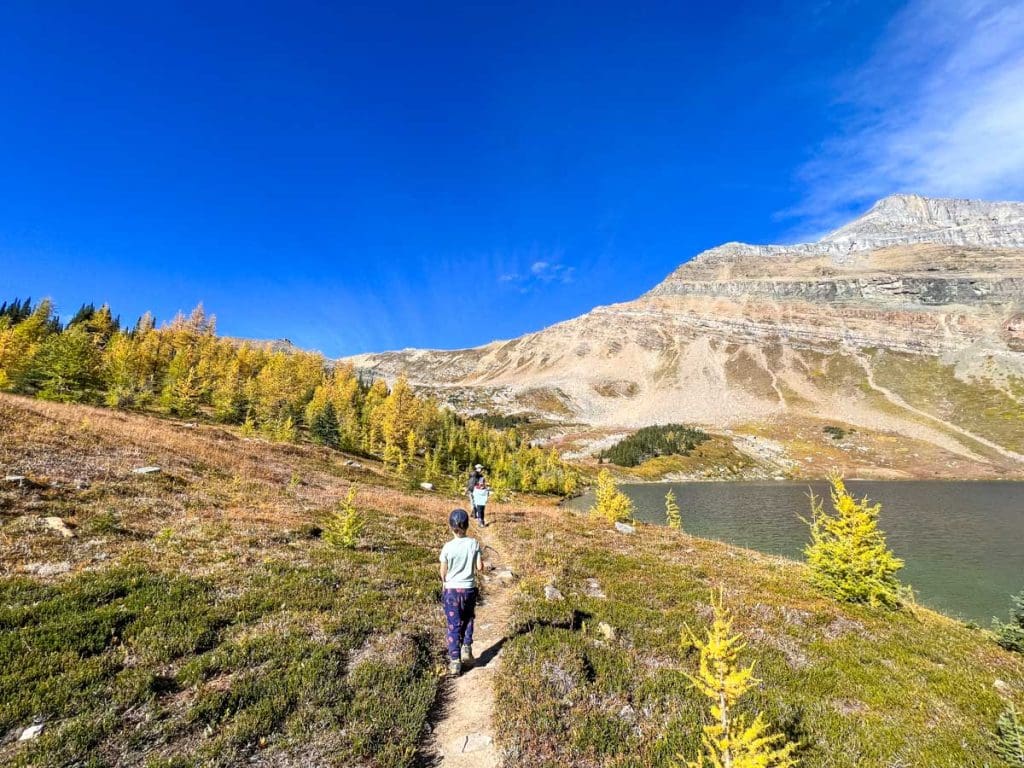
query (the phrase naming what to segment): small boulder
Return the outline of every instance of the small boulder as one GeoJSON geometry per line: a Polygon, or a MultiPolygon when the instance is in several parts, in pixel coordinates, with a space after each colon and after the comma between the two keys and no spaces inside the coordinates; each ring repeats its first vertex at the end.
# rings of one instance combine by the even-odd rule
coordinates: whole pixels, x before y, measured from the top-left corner
{"type": "Polygon", "coordinates": [[[461,753],[470,753],[480,751],[489,748],[493,743],[492,737],[483,733],[476,732],[468,734],[465,738],[465,742],[461,753]]]}
{"type": "Polygon", "coordinates": [[[629,704],[625,704],[619,711],[618,716],[620,719],[628,723],[633,723],[636,719],[636,712],[633,706],[629,704]]]}
{"type": "Polygon", "coordinates": [[[132,470],[133,474],[140,475],[147,475],[159,473],[162,471],[160,467],[156,466],[146,466],[142,467],[139,467],[132,470]]]}
{"type": "Polygon", "coordinates": [[[58,533],[65,538],[74,538],[75,534],[60,517],[52,516],[42,518],[43,522],[50,528],[58,533]]]}
{"type": "Polygon", "coordinates": [[[512,581],[515,579],[515,575],[512,570],[506,569],[502,569],[500,570],[496,570],[493,574],[493,578],[503,581],[512,581]]]}
{"type": "Polygon", "coordinates": [[[425,491],[434,491],[434,484],[427,482],[423,482],[419,484],[420,488],[425,491]]]}
{"type": "Polygon", "coordinates": [[[556,601],[563,600],[564,596],[553,584],[549,584],[544,587],[544,596],[549,601],[556,601]]]}
{"type": "Polygon", "coordinates": [[[606,622],[603,621],[598,623],[597,628],[598,633],[605,639],[609,641],[615,641],[617,634],[615,628],[606,622]]]}
{"type": "Polygon", "coordinates": [[[616,531],[622,534],[635,534],[636,530],[635,526],[622,522],[616,522],[614,525],[616,531]]]}
{"type": "Polygon", "coordinates": [[[35,724],[25,728],[21,733],[17,741],[28,741],[36,738],[41,734],[44,729],[44,724],[35,724]]]}
{"type": "Polygon", "coordinates": [[[599,581],[595,578],[589,578],[585,580],[584,594],[588,597],[599,599],[606,599],[606,594],[602,589],[599,581]]]}

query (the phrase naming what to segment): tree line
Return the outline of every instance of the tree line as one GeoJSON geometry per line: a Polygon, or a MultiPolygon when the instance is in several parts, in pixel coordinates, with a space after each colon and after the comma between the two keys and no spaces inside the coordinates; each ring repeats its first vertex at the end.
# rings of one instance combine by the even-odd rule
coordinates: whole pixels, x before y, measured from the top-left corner
{"type": "Polygon", "coordinates": [[[240,425],[244,433],[289,442],[307,440],[336,449],[380,457],[388,467],[412,482],[431,482],[460,492],[464,467],[479,462],[488,467],[493,488],[500,494],[513,490],[569,495],[577,489],[580,477],[554,452],[529,445],[514,428],[500,429],[475,419],[464,419],[431,399],[416,394],[403,377],[389,387],[383,380],[366,380],[349,364],[333,364],[316,352],[273,350],[269,345],[218,337],[214,318],[200,307],[159,327],[149,312],[127,329],[107,306],[85,305],[64,325],[50,301],[17,300],[0,305],[0,390],[64,402],[95,404],[240,425]]]}

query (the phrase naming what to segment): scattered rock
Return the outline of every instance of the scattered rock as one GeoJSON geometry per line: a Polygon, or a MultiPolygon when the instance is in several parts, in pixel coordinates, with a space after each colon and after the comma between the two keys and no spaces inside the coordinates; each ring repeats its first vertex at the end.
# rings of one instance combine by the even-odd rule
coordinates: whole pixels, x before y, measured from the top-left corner
{"type": "Polygon", "coordinates": [[[147,475],[159,473],[162,471],[160,467],[156,466],[146,466],[142,467],[139,467],[132,470],[133,474],[140,475],[147,475]]]}
{"type": "Polygon", "coordinates": [[[633,723],[636,719],[636,713],[634,707],[627,703],[618,713],[619,718],[628,723],[633,723]]]}
{"type": "Polygon", "coordinates": [[[489,748],[493,743],[493,739],[489,735],[477,732],[468,734],[465,738],[465,742],[461,751],[463,753],[470,753],[489,748]]]}
{"type": "Polygon", "coordinates": [[[434,490],[434,484],[427,482],[423,482],[418,485],[422,490],[429,491],[434,490]]]}
{"type": "Polygon", "coordinates": [[[1002,695],[1007,696],[1013,691],[1010,685],[1004,681],[1000,679],[996,679],[993,684],[994,688],[1002,695]]]}
{"type": "Polygon", "coordinates": [[[498,570],[493,573],[493,578],[504,581],[513,581],[515,578],[515,574],[511,570],[507,569],[501,569],[503,570],[498,570]]]}
{"type": "Polygon", "coordinates": [[[622,522],[617,522],[613,525],[616,531],[622,534],[634,534],[636,530],[635,526],[622,522]]]}
{"type": "Polygon", "coordinates": [[[597,627],[598,633],[608,641],[612,641],[616,639],[617,634],[615,628],[606,622],[603,621],[598,623],[597,627]]]}
{"type": "Polygon", "coordinates": [[[356,468],[360,468],[363,466],[359,462],[349,459],[344,462],[345,466],[356,468]]]}
{"type": "Polygon", "coordinates": [[[6,483],[15,485],[20,488],[26,484],[27,478],[26,476],[18,475],[7,475],[4,479],[6,483]]]}
{"type": "Polygon", "coordinates": [[[561,592],[551,584],[549,584],[544,587],[544,595],[547,600],[554,601],[563,600],[564,598],[561,592]]]}
{"type": "Polygon", "coordinates": [[[599,581],[595,578],[588,578],[585,582],[584,594],[588,597],[600,599],[606,599],[606,594],[602,589],[599,581]]]}
{"type": "Polygon", "coordinates": [[[58,533],[65,538],[74,538],[75,534],[60,517],[52,516],[42,518],[43,522],[50,528],[58,533]]]}
{"type": "Polygon", "coordinates": [[[70,562],[65,561],[53,563],[30,563],[25,566],[26,572],[43,577],[47,577],[61,574],[69,572],[72,566],[70,562]]]}
{"type": "Polygon", "coordinates": [[[44,724],[36,724],[27,727],[22,731],[17,741],[28,741],[36,738],[41,734],[44,729],[44,724]]]}

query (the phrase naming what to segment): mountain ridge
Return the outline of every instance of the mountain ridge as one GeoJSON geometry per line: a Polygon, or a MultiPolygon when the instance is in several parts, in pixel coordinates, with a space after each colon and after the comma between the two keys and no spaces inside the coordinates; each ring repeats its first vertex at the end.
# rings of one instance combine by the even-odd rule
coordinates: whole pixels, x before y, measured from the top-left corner
{"type": "MultiPolygon", "coordinates": [[[[899,435],[947,460],[969,462],[979,476],[1024,475],[1024,421],[1013,414],[1024,412],[1024,203],[995,203],[901,195],[881,199],[869,211],[815,243],[777,246],[726,244],[697,255],[636,300],[604,306],[518,338],[455,351],[413,350],[356,356],[348,361],[371,374],[392,378],[405,374],[414,386],[432,391],[458,409],[524,413],[579,428],[613,430],[678,420],[718,429],[768,430],[774,436],[831,418],[877,436],[899,435]]],[[[901,467],[902,476],[915,476],[913,468],[901,467]]]]}

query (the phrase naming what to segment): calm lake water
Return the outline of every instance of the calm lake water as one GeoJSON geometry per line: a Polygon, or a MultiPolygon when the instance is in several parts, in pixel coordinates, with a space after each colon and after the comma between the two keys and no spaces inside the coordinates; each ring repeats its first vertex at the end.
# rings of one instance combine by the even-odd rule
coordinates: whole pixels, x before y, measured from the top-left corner
{"type": "MultiPolygon", "coordinates": [[[[914,587],[920,603],[950,615],[979,622],[986,627],[993,615],[1006,620],[1012,595],[1024,589],[1024,482],[847,481],[848,489],[857,497],[865,496],[882,504],[880,527],[885,531],[890,548],[906,562],[900,579],[914,587]]],[[[809,538],[808,529],[798,516],[809,517],[808,488],[828,500],[827,482],[709,483],[640,484],[619,486],[635,501],[638,520],[664,523],[664,496],[670,488],[675,492],[682,511],[684,529],[689,533],[795,559],[803,559],[802,550],[809,538]]],[[[570,501],[572,508],[587,509],[593,504],[591,494],[570,501]]]]}

